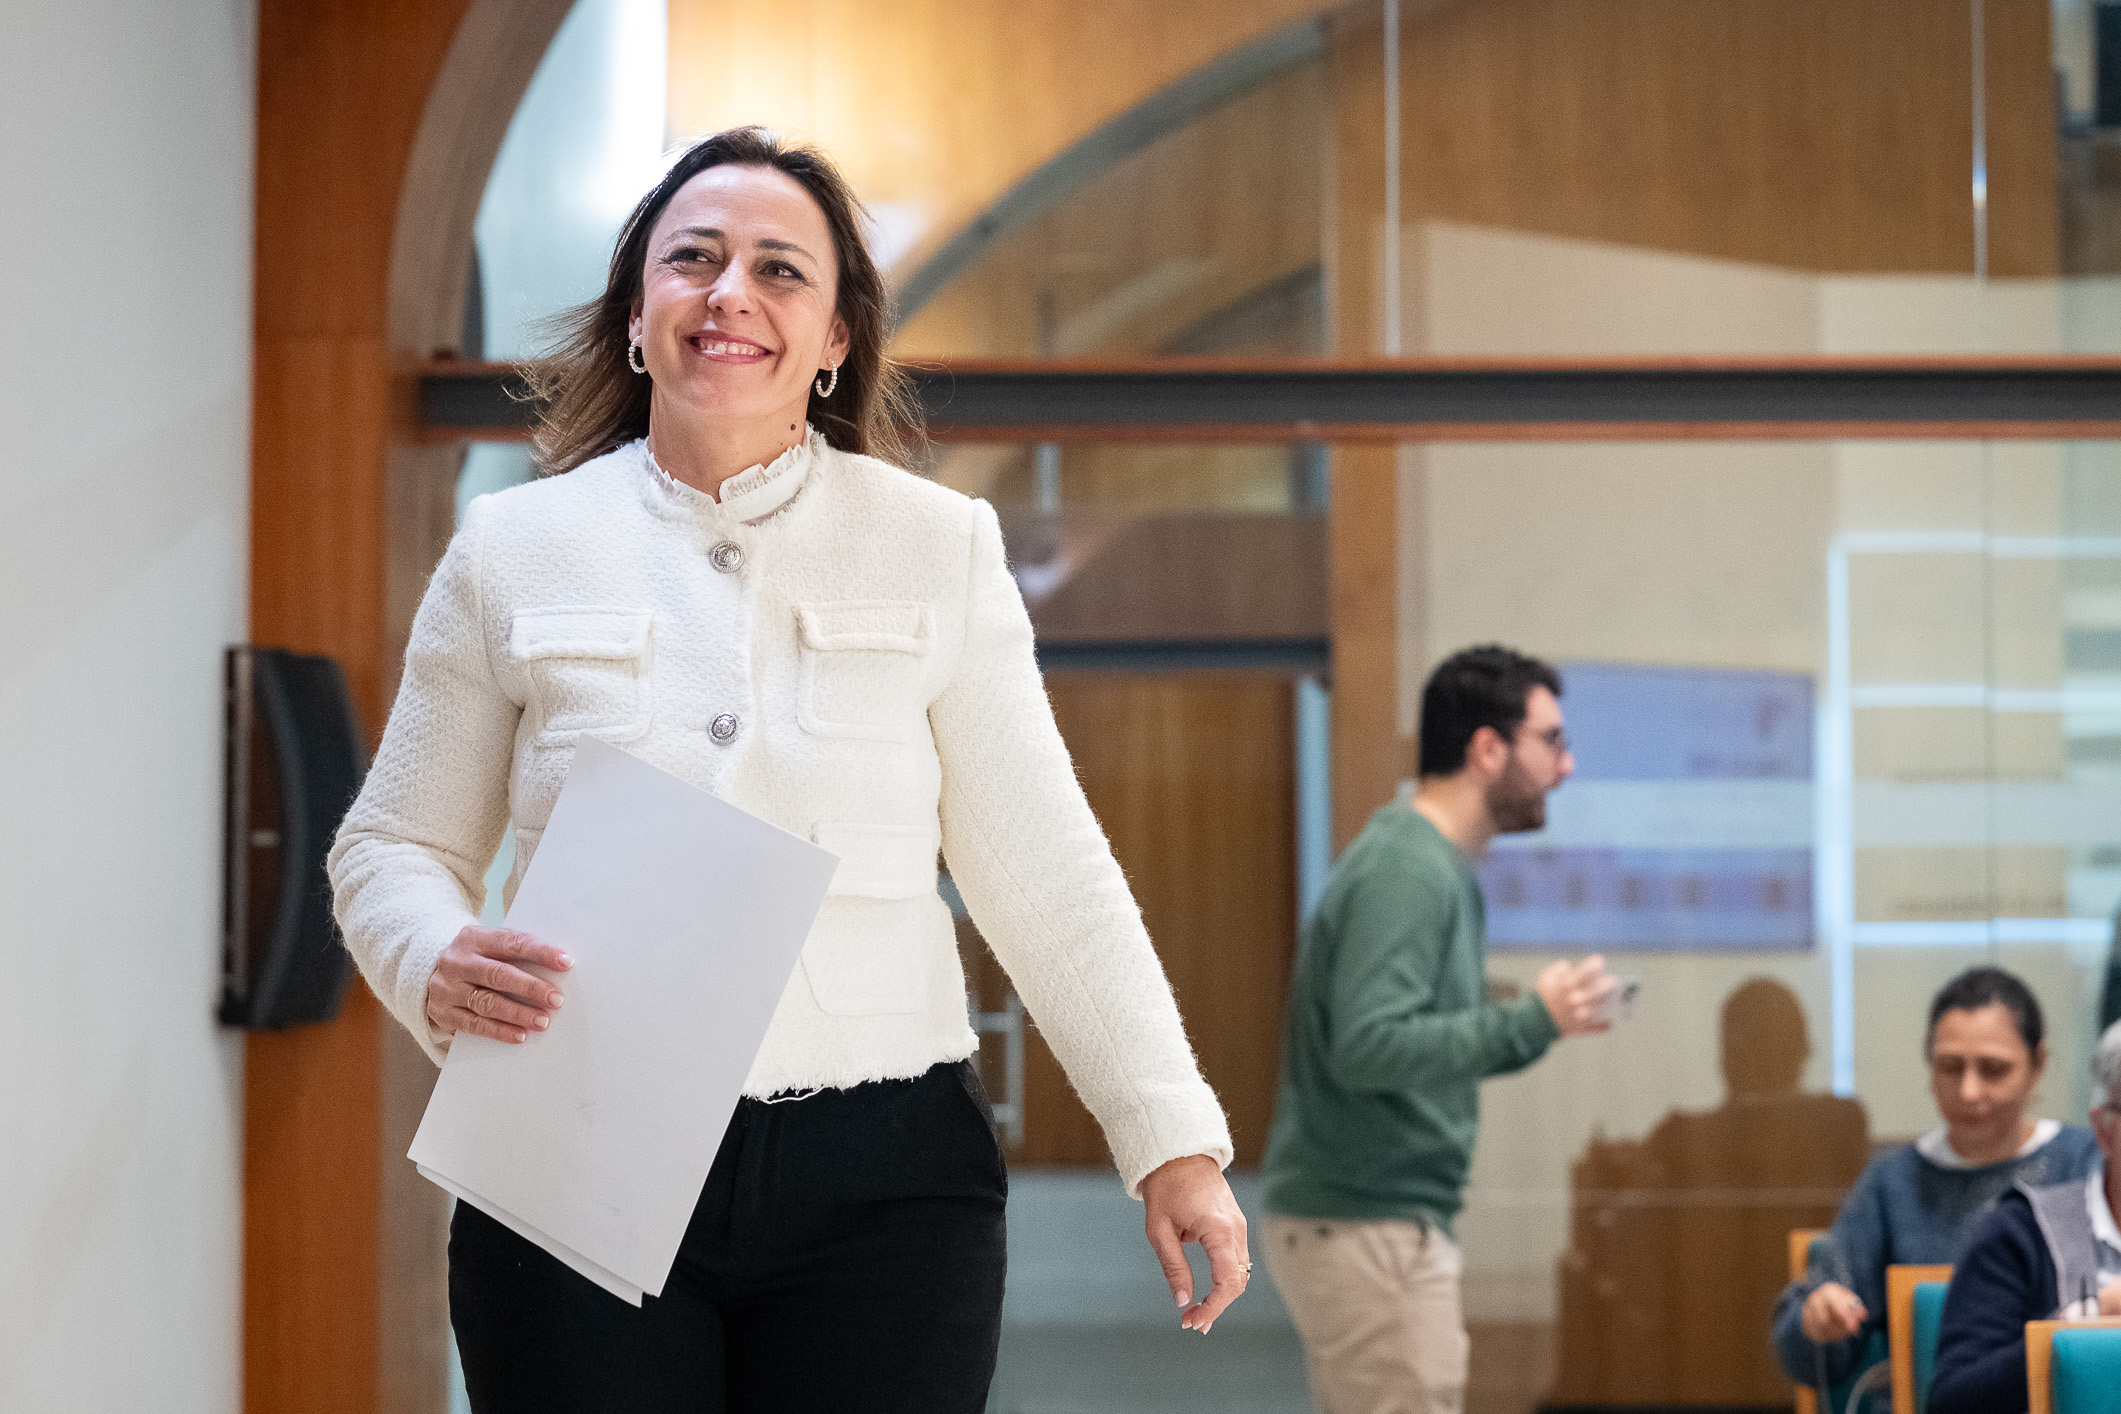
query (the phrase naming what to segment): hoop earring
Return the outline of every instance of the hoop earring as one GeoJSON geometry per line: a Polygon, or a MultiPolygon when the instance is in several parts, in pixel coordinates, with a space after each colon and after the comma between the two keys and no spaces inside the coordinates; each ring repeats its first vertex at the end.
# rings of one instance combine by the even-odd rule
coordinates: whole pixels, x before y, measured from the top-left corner
{"type": "Polygon", "coordinates": [[[645,364],[641,359],[641,344],[637,341],[631,341],[628,346],[627,361],[629,368],[637,374],[646,374],[648,370],[645,364]]]}
{"type": "Polygon", "coordinates": [[[839,365],[836,363],[829,368],[830,378],[829,383],[822,374],[814,383],[815,390],[820,398],[830,398],[837,385],[837,371],[839,365]]]}

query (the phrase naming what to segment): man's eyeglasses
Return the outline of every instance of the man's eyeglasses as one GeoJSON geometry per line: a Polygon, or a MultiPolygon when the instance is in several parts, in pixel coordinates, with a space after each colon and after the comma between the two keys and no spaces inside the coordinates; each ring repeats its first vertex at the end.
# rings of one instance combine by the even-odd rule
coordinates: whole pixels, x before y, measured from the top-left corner
{"type": "Polygon", "coordinates": [[[1517,735],[1520,740],[1528,736],[1544,743],[1554,755],[1559,756],[1568,753],[1570,744],[1564,729],[1559,726],[1539,732],[1529,732],[1521,728],[1517,735]]]}

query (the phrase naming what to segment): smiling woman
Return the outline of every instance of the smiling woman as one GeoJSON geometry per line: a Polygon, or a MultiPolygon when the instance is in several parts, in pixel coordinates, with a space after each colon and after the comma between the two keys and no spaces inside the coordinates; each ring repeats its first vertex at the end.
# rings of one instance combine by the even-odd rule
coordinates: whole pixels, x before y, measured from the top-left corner
{"type": "MultiPolygon", "coordinates": [[[[478,924],[470,904],[507,823],[518,841],[509,897],[535,854],[580,739],[595,735],[831,851],[841,864],[765,1037],[663,1292],[631,1307],[467,1204],[456,1208],[450,1248],[451,1313],[474,1410],[982,1410],[1000,1337],[1005,1175],[990,1108],[968,1059],[976,1047],[951,911],[937,891],[940,853],[967,907],[1105,1134],[1187,1328],[1205,1331],[1247,1284],[1245,1221],[1220,1173],[1233,1154],[1224,1115],[1196,1066],[1165,976],[1054,724],[994,509],[887,463],[904,385],[882,353],[886,305],[853,194],[823,155],[744,128],[699,143],[637,207],[619,239],[603,295],[564,318],[564,347],[538,374],[552,407],[537,438],[545,479],[472,501],[415,618],[402,687],[374,766],[330,854],[339,921],[371,987],[436,1060],[459,1034],[515,1046],[568,1022],[561,988],[595,939],[539,939],[478,924]],[[1184,1243],[1207,1250],[1215,1284],[1197,1300],[1184,1243]]],[[[642,1025],[698,1025],[681,998],[642,1025]]]]}
{"type": "MultiPolygon", "coordinates": [[[[559,347],[532,374],[533,388],[547,406],[534,440],[541,471],[563,472],[649,433],[651,416],[736,451],[735,438],[754,451],[791,446],[806,417],[836,449],[902,462],[920,414],[904,372],[882,353],[890,319],[884,282],[863,241],[860,204],[838,170],[816,149],[787,145],[761,128],[738,128],[706,139],[689,149],[637,206],[617,238],[605,291],[599,298],[555,318],[559,347]]],[[[682,480],[708,473],[665,458],[665,467],[682,480]]]]}

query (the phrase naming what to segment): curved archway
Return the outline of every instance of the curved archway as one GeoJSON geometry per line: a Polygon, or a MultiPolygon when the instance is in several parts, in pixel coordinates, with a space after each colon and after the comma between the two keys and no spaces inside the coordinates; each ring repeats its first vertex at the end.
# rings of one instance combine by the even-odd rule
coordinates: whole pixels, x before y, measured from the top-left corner
{"type": "Polygon", "coordinates": [[[521,97],[575,0],[471,0],[428,97],[398,195],[389,269],[389,336],[392,349],[423,356],[442,350],[464,352],[457,345],[468,289],[474,223],[486,182],[521,97]]]}
{"type": "MultiPolygon", "coordinates": [[[[473,217],[507,124],[571,0],[447,0],[380,13],[357,0],[267,0],[259,7],[251,571],[251,640],[333,655],[345,666],[362,718],[379,729],[416,597],[432,562],[458,452],[416,444],[407,389],[414,360],[455,342],[465,298],[473,217]]],[[[332,1024],[246,1038],[243,1406],[257,1414],[442,1410],[447,1398],[446,1298],[439,1233],[443,1208],[401,1159],[434,1073],[361,987],[332,1024]]]]}

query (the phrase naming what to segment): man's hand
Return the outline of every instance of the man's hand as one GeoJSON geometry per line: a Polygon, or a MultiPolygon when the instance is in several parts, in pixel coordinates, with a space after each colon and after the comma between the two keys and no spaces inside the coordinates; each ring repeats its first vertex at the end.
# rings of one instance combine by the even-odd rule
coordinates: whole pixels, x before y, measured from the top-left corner
{"type": "Polygon", "coordinates": [[[430,1024],[445,1035],[463,1031],[511,1043],[522,1043],[532,1031],[546,1031],[564,998],[557,987],[513,964],[521,962],[555,971],[569,970],[572,960],[565,952],[522,932],[466,925],[442,954],[427,986],[425,1011],[430,1024]]]}
{"type": "Polygon", "coordinates": [[[1558,961],[1541,970],[1536,980],[1536,991],[1563,1037],[1604,1032],[1610,1029],[1611,1023],[1604,1009],[1607,998],[1619,984],[1619,980],[1605,973],[1603,955],[1592,955],[1577,963],[1558,961]]]}
{"type": "Polygon", "coordinates": [[[1164,1163],[1141,1181],[1147,1236],[1182,1312],[1181,1325],[1206,1333],[1217,1316],[1243,1292],[1249,1281],[1250,1260],[1247,1243],[1247,1223],[1213,1157],[1195,1154],[1164,1163]],[[1187,1242],[1199,1242],[1211,1261],[1212,1291],[1199,1303],[1192,1302],[1193,1275],[1182,1246],[1187,1242]]]}
{"type": "MultiPolygon", "coordinates": [[[[1853,1291],[1837,1283],[1828,1282],[1815,1289],[1802,1307],[1801,1324],[1804,1335],[1816,1344],[1834,1343],[1859,1333],[1868,1317],[1866,1305],[1853,1291]]],[[[2121,1284],[2116,1284],[2117,1295],[2121,1295],[2121,1284]]]]}

